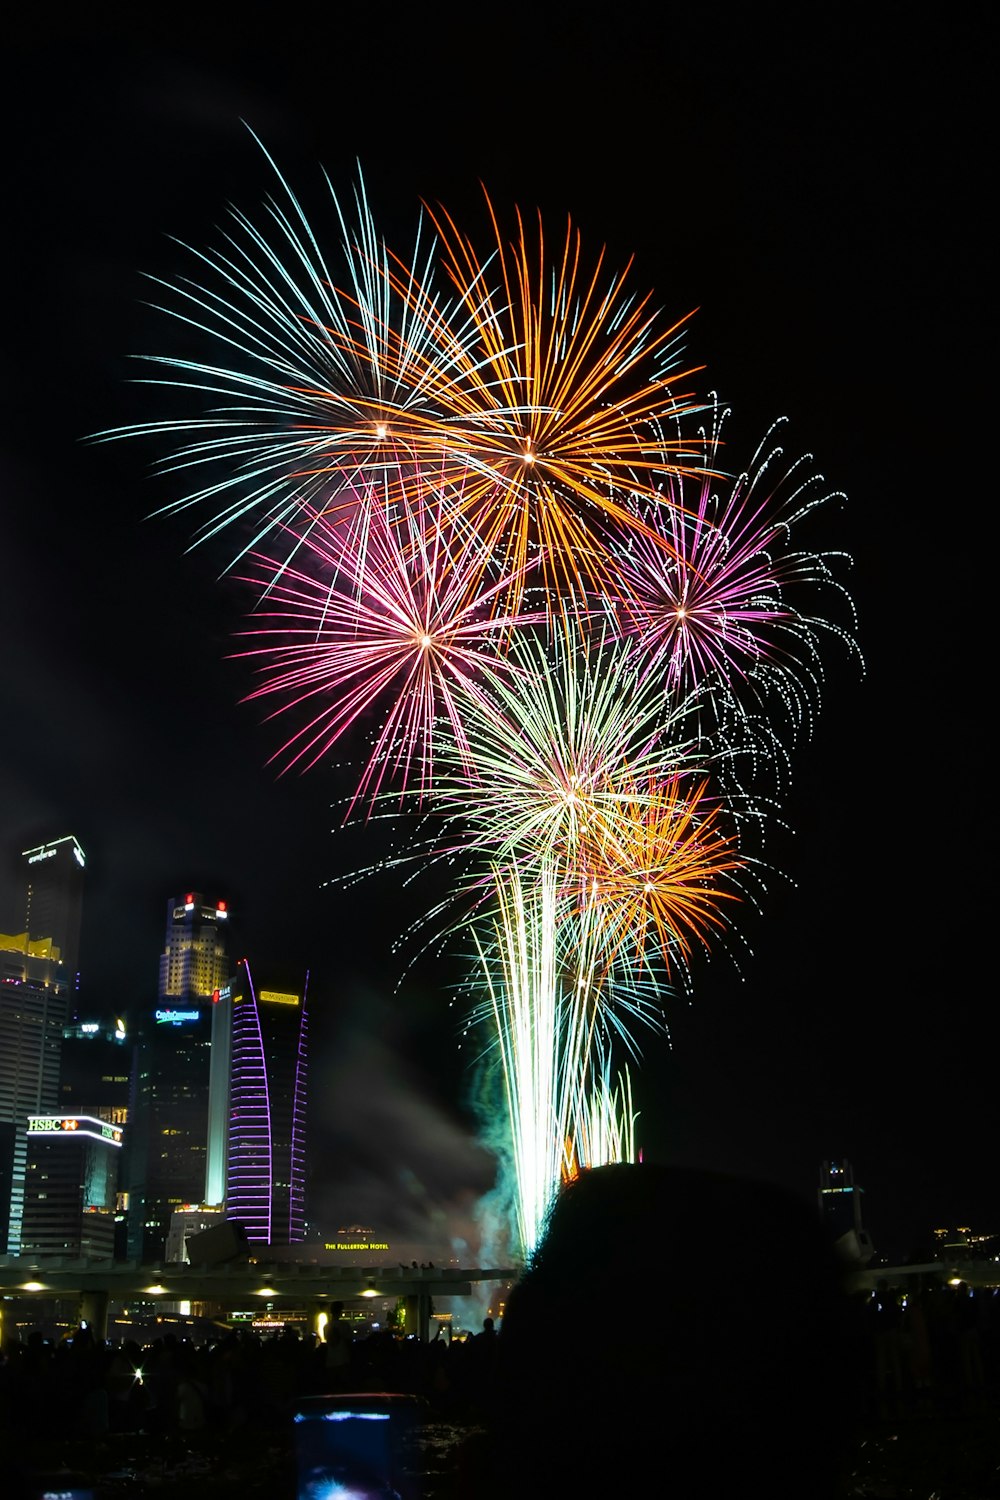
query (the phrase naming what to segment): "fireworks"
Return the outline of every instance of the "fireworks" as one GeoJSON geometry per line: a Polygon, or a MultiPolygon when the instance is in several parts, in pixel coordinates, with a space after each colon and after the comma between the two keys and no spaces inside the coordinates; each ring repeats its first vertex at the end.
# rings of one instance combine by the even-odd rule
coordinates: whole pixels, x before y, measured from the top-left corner
{"type": "Polygon", "coordinates": [[[663,1029],[666,986],[688,981],[693,954],[723,938],[753,871],[741,831],[761,810],[733,769],[746,748],[751,779],[785,754],[769,708],[782,704],[781,725],[809,721],[818,702],[823,632],[854,639],[819,613],[818,600],[839,590],[836,555],[800,549],[798,532],[825,497],[805,460],[786,466],[770,435],[738,479],[720,473],[722,409],[690,391],[677,344],[680,327],[629,286],[631,267],[608,276],[603,251],[588,259],[572,222],[556,240],[515,209],[512,235],[487,195],[491,235],[486,257],[444,207],[428,211],[435,238],[417,228],[412,256],[400,259],[378,236],[360,173],[351,218],[332,191],[333,260],[282,176],[258,223],[235,209],[221,245],[193,255],[198,275],[162,286],[165,312],[212,351],[203,359],[152,357],[162,383],[197,401],[197,410],[104,435],[152,435],[173,445],[165,470],[201,479],[165,509],[208,508],[197,542],[229,530],[256,605],[243,655],[259,673],[251,695],[291,727],[273,758],[285,768],[315,766],[343,743],[360,755],[351,807],[419,808],[437,832],[431,849],[465,865],[463,925],[476,950],[475,1008],[505,1102],[519,1244],[530,1253],[559,1180],[592,1164],[637,1157],[631,1071],[640,1026],[663,1029]],[[715,412],[708,430],[691,426],[706,405],[715,412]]]}
{"type": "Polygon", "coordinates": [[[239,556],[281,536],[289,550],[313,517],[352,503],[354,490],[381,476],[396,477],[401,459],[442,452],[443,437],[424,390],[426,374],[445,358],[437,347],[425,348],[429,329],[443,314],[432,306],[433,292],[421,290],[429,279],[434,247],[424,248],[418,226],[404,301],[395,296],[387,251],[376,230],[360,172],[355,197],[356,223],[350,224],[330,186],[331,205],[340,240],[336,274],[297,199],[272,161],[280,194],[266,201],[263,228],[235,207],[221,247],[205,252],[184,247],[197,263],[197,275],[157,284],[168,316],[204,337],[216,352],[212,361],[142,355],[162,371],[154,383],[190,393],[199,400],[200,413],[112,430],[103,437],[150,436],[170,442],[174,452],[162,463],[166,473],[204,472],[204,482],[163,508],[170,513],[213,504],[218,507],[196,532],[198,542],[235,527],[239,556]]]}
{"type": "MultiPolygon", "coordinates": [[[[435,400],[451,415],[483,477],[469,497],[477,524],[492,546],[501,547],[514,567],[522,567],[534,543],[548,559],[547,582],[578,597],[607,583],[609,571],[594,517],[605,517],[630,529],[641,525],[630,498],[654,494],[653,475],[685,470],[698,446],[681,440],[665,453],[661,422],[668,413],[676,420],[701,406],[676,386],[693,372],[674,370],[678,330],[684,321],[662,329],[649,296],[639,297],[625,289],[630,268],[602,283],[603,251],[590,272],[583,268],[580,235],[568,221],[563,244],[549,263],[541,215],[533,238],[518,210],[516,238],[508,244],[488,195],[486,201],[496,244],[485,261],[445,209],[431,215],[441,238],[446,270],[465,316],[457,336],[443,319],[433,330],[445,357],[428,379],[435,400]]],[[[654,546],[662,542],[658,532],[647,530],[654,546]]]]}
{"type": "MultiPolygon", "coordinates": [[[[610,1082],[609,1022],[621,1023],[597,984],[591,955],[582,950],[573,924],[567,924],[556,863],[543,856],[527,876],[516,867],[493,868],[496,900],[492,949],[479,948],[482,982],[487,995],[480,1012],[490,1017],[510,1128],[509,1137],[520,1244],[528,1251],[537,1243],[556,1185],[584,1167],[600,1165],[611,1159],[635,1159],[634,1116],[627,1073],[616,1089],[610,1082]]],[[[625,1002],[633,1017],[656,1024],[656,1011],[646,1012],[634,995],[625,1002]]]]}
{"type": "Polygon", "coordinates": [[[529,863],[544,854],[574,860],[583,843],[614,819],[621,801],[634,802],[636,781],[673,771],[695,758],[686,704],[665,704],[662,688],[648,680],[644,685],[621,649],[598,641],[594,646],[574,633],[559,632],[517,639],[511,649],[512,674],[494,681],[470,711],[467,730],[474,775],[442,778],[441,805],[458,810],[473,847],[486,849],[495,860],[514,858],[529,863]]]}
{"type": "Polygon", "coordinates": [[[698,476],[667,476],[663,494],[668,503],[657,513],[666,541],[653,542],[646,533],[629,533],[621,546],[618,621],[625,636],[632,639],[643,673],[685,694],[697,690],[720,713],[775,692],[796,725],[805,717],[817,694],[820,671],[819,632],[838,629],[823,617],[803,609],[798,600],[831,588],[844,593],[832,574],[833,556],[789,549],[791,534],[810,512],[833,497],[819,492],[820,477],[808,471],[808,455],[783,468],[781,447],[769,448],[773,427],[757,451],[750,469],[732,481],[721,481],[716,470],[724,413],[717,408],[714,426],[706,439],[705,470],[698,476]]]}
{"type": "Polygon", "coordinates": [[[447,505],[417,475],[392,503],[388,484],[358,493],[353,517],[344,505],[339,516],[311,516],[292,560],[279,563],[265,554],[254,554],[255,571],[246,577],[263,596],[252,635],[263,643],[242,654],[257,660],[263,681],[250,697],[283,699],[275,713],[306,708],[312,713],[276,754],[286,765],[313,766],[361,718],[368,724],[383,710],[355,796],[376,798],[389,780],[426,793],[433,776],[435,744],[443,734],[463,766],[470,761],[463,716],[466,706],[488,708],[484,684],[502,687],[505,642],[514,628],[527,628],[540,616],[496,614],[493,602],[511,591],[509,575],[485,586],[482,579],[488,560],[481,539],[458,514],[446,523],[447,505]]]}

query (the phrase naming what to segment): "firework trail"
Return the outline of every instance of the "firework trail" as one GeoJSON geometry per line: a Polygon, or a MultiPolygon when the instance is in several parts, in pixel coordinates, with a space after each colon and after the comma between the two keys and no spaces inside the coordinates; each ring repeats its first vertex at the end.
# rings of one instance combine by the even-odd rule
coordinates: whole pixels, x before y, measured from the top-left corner
{"type": "MultiPolygon", "coordinates": [[[[627,1070],[617,1089],[610,1082],[609,1024],[623,1025],[597,984],[595,955],[581,950],[577,924],[567,924],[556,862],[544,858],[524,877],[518,867],[494,867],[496,903],[491,947],[478,946],[481,980],[486,996],[480,1011],[488,1018],[506,1103],[519,1242],[525,1255],[536,1245],[557,1185],[580,1170],[613,1159],[635,1159],[634,1115],[627,1070]],[[611,1151],[629,1151],[629,1157],[611,1156],[611,1151]]],[[[659,1025],[657,1010],[644,1011],[636,995],[628,995],[623,1008],[647,1024],[659,1025]]]]}
{"type": "Polygon", "coordinates": [[[602,1060],[577,1121],[577,1135],[567,1173],[570,1177],[585,1169],[618,1162],[634,1162],[640,1159],[636,1141],[636,1123],[638,1116],[633,1105],[631,1075],[627,1063],[619,1071],[614,1082],[609,1061],[602,1060]]]}
{"type": "Polygon", "coordinates": [[[503,1076],[522,1249],[529,1255],[558,1182],[576,1170],[606,1161],[611,1141],[635,1154],[631,1097],[611,1083],[619,1050],[638,1056],[637,1027],[663,1028],[661,975],[687,974],[694,943],[706,946],[729,926],[725,908],[737,900],[749,867],[733,832],[722,831],[724,808],[710,795],[708,774],[694,775],[700,751],[691,743],[693,705],[665,699],[662,689],[627,665],[623,647],[599,637],[582,650],[580,634],[549,632],[515,640],[510,654],[515,673],[487,688],[488,706],[470,708],[466,726],[471,769],[461,775],[439,772],[438,802],[460,825],[467,855],[491,860],[485,884],[470,882],[480,897],[471,920],[481,984],[487,992],[491,1057],[503,1076]]]}

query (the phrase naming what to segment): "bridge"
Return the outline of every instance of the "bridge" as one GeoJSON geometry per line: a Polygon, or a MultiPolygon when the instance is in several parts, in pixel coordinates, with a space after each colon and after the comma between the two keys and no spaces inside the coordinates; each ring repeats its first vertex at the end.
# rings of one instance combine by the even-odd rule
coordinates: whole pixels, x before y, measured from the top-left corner
{"type": "Polygon", "coordinates": [[[306,1309],[315,1332],[320,1330],[332,1304],[363,1298],[400,1299],[404,1304],[406,1331],[428,1338],[431,1304],[434,1299],[472,1296],[473,1283],[515,1281],[520,1271],[510,1268],[386,1267],[339,1264],[329,1265],[241,1258],[220,1264],[153,1264],[86,1257],[29,1258],[0,1256],[0,1295],[22,1298],[79,1298],[79,1316],[101,1340],[107,1338],[109,1300],[214,1302],[230,1309],[259,1303],[306,1309]]]}

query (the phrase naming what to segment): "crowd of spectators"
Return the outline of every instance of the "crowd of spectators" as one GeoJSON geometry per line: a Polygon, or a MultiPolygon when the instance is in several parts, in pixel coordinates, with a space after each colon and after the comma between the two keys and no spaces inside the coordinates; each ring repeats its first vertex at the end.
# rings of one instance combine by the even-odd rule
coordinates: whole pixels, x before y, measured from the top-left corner
{"type": "Polygon", "coordinates": [[[738,1475],[768,1465],[771,1495],[798,1494],[804,1472],[813,1472],[811,1495],[834,1494],[858,1423],[973,1410],[994,1398],[1000,1371],[1000,1294],[929,1279],[850,1294],[836,1259],[807,1213],[775,1191],[706,1174],[611,1167],[587,1174],[557,1203],[546,1238],[510,1300],[500,1332],[488,1318],[477,1336],[453,1340],[442,1325],[429,1343],[385,1329],[358,1338],[336,1306],[323,1338],[234,1332],[199,1346],[169,1333],[148,1345],[101,1343],[85,1328],[54,1344],[36,1335],[6,1341],[0,1357],[0,1451],[8,1455],[43,1452],[65,1442],[113,1445],[118,1436],[176,1437],[210,1450],[214,1441],[244,1438],[248,1454],[269,1442],[291,1451],[291,1418],[302,1397],[389,1390],[418,1397],[428,1421],[472,1432],[463,1499],[517,1493],[522,1498],[615,1493],[647,1464],[700,1471],[700,1495],[725,1494],[738,1475]],[[637,1279],[636,1246],[662,1245],[637,1279]],[[734,1225],[747,1232],[742,1255],[732,1253],[734,1225]],[[701,1243],[693,1248],[686,1238],[691,1224],[700,1225],[701,1243]],[[773,1477],[780,1448],[784,1477],[773,1477]]]}

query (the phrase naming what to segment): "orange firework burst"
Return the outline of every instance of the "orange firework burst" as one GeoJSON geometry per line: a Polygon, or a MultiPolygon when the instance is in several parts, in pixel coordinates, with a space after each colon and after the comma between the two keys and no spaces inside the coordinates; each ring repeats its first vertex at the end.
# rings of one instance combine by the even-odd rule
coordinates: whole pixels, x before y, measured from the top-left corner
{"type": "MultiPolygon", "coordinates": [[[[394,282],[422,331],[421,349],[440,346],[438,358],[421,379],[421,395],[446,421],[452,447],[482,478],[466,490],[469,513],[489,545],[504,549],[508,570],[522,570],[533,544],[541,547],[549,583],[579,594],[588,582],[605,592],[612,573],[595,522],[606,517],[667,543],[634,513],[629,497],[656,498],[656,474],[686,472],[696,449],[679,440],[669,452],[653,423],[698,411],[703,404],[675,387],[693,371],[671,371],[669,354],[683,320],[663,329],[647,295],[639,298],[624,286],[631,264],[603,285],[604,250],[589,273],[581,264],[580,235],[569,220],[560,253],[548,264],[541,217],[535,244],[518,210],[515,242],[507,243],[487,194],[497,249],[483,262],[446,210],[429,211],[440,236],[445,270],[457,293],[458,305],[441,311],[406,271],[394,282]]],[[[434,441],[439,431],[427,426],[419,441],[434,441]]]]}
{"type": "Polygon", "coordinates": [[[625,946],[634,943],[635,962],[642,965],[653,934],[669,971],[678,963],[686,967],[692,956],[692,939],[708,948],[712,934],[725,930],[724,903],[741,899],[727,884],[745,867],[735,838],[718,827],[720,804],[709,799],[707,779],[691,790],[687,777],[675,776],[634,792],[620,803],[612,820],[603,817],[601,836],[588,851],[584,905],[601,930],[609,968],[625,946]]]}

